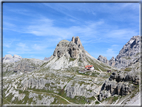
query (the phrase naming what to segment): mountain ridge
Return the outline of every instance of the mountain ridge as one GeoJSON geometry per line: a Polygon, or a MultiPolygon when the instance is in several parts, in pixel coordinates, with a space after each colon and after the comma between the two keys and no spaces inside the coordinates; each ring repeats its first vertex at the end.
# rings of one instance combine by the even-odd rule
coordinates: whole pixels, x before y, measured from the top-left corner
{"type": "Polygon", "coordinates": [[[109,65],[113,67],[119,68],[122,69],[120,68],[125,68],[129,66],[131,63],[135,62],[135,60],[139,60],[140,58],[140,37],[139,35],[137,36],[133,36],[122,48],[119,52],[119,53],[116,57],[116,58],[113,57],[109,60],[107,60],[107,58],[99,55],[98,60],[99,60],[104,63],[107,63],[107,65],[109,61],[109,65]],[[104,60],[106,61],[103,61],[104,60]]]}
{"type": "MultiPolygon", "coordinates": [[[[128,100],[128,96],[133,98],[139,91],[139,82],[140,78],[139,77],[140,73],[139,60],[136,60],[135,63],[132,63],[133,69],[127,68],[120,70],[107,64],[100,61],[93,57],[85,50],[80,41],[79,37],[72,37],[71,41],[63,40],[58,43],[51,57],[40,60],[35,59],[23,58],[17,62],[7,63],[3,63],[3,99],[5,105],[9,102],[16,104],[31,104],[29,105],[38,104],[44,104],[48,105],[57,104],[70,104],[68,105],[77,104],[93,105],[100,104],[98,105],[107,104],[121,104],[125,105],[128,100]],[[85,65],[93,65],[94,69],[90,70],[85,69],[85,65]]],[[[110,60],[114,61],[114,57],[110,60]]],[[[99,57],[102,58],[102,56],[99,57]]],[[[14,57],[9,57],[12,58],[14,57]]]]}

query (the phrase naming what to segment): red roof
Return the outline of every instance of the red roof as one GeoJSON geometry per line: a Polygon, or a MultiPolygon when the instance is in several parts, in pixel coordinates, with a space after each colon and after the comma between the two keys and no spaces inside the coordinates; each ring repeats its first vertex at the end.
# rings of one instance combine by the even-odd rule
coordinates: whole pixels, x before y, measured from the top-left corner
{"type": "Polygon", "coordinates": [[[86,65],[85,68],[92,67],[94,66],[92,65],[86,65]]]}

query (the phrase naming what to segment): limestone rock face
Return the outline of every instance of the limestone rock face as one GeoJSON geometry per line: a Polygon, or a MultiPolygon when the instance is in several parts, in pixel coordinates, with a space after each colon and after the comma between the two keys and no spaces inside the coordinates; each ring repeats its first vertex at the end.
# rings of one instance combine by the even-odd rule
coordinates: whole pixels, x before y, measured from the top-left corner
{"type": "Polygon", "coordinates": [[[49,56],[48,58],[46,57],[45,56],[44,61],[48,61],[50,58],[49,56]]]}
{"type": "Polygon", "coordinates": [[[119,68],[122,69],[120,68],[125,68],[132,65],[133,64],[137,62],[140,62],[140,36],[133,36],[123,47],[120,51],[118,55],[117,54],[116,58],[112,57],[108,62],[107,58],[100,55],[98,58],[98,60],[104,63],[106,63],[113,67],[119,68]]]}
{"type": "Polygon", "coordinates": [[[115,58],[113,56],[109,61],[109,65],[112,66],[116,65],[115,64],[115,58]]]}
{"type": "Polygon", "coordinates": [[[54,51],[53,56],[57,56],[59,58],[63,56],[66,56],[68,58],[80,58],[78,57],[82,58],[84,53],[85,53],[84,47],[83,47],[79,38],[79,37],[74,38],[73,36],[72,39],[70,42],[66,40],[63,40],[58,43],[55,50],[54,51]]]}
{"type": "MultiPolygon", "coordinates": [[[[91,91],[91,92],[86,89],[88,87],[85,85],[81,85],[80,87],[80,84],[76,83],[75,84],[73,87],[70,81],[66,86],[65,89],[64,89],[68,97],[73,98],[76,96],[83,96],[87,98],[89,98],[95,96],[95,92],[91,91]]],[[[90,85],[88,88],[92,88],[90,85]]]]}
{"type": "Polygon", "coordinates": [[[100,64],[105,65],[107,70],[108,68],[109,67],[105,64],[103,64],[99,61],[93,57],[86,51],[82,45],[81,41],[79,37],[72,37],[71,41],[63,40],[58,43],[55,49],[53,54],[50,58],[48,62],[50,63],[45,64],[45,67],[50,67],[50,69],[62,69],[62,70],[67,68],[70,67],[80,67],[84,68],[84,66],[94,64],[94,67],[97,63],[100,64]]]}
{"type": "Polygon", "coordinates": [[[126,95],[130,93],[131,93],[132,90],[134,90],[134,86],[132,85],[134,84],[137,85],[139,84],[139,77],[133,72],[125,73],[127,72],[118,71],[116,72],[114,72],[111,74],[109,79],[105,81],[103,85],[102,86],[100,93],[98,97],[98,101],[99,99],[100,101],[104,98],[107,98],[109,94],[112,96],[116,94],[119,95],[126,95]],[[134,83],[132,84],[131,83],[131,82],[134,83]]]}
{"type": "Polygon", "coordinates": [[[104,63],[109,64],[109,62],[106,57],[102,56],[103,55],[99,55],[98,60],[104,63]]]}
{"type": "Polygon", "coordinates": [[[115,61],[115,67],[120,68],[124,68],[135,62],[140,59],[140,36],[133,36],[123,47],[120,51],[118,55],[116,56],[115,61]]]}
{"type": "Polygon", "coordinates": [[[4,55],[6,56],[2,59],[4,60],[8,60],[13,58],[12,55],[8,54],[9,55],[4,55]]]}
{"type": "Polygon", "coordinates": [[[13,58],[17,58],[21,59],[22,57],[18,55],[14,55],[13,58]]]}
{"type": "Polygon", "coordinates": [[[16,73],[25,72],[30,72],[34,70],[37,70],[40,66],[41,65],[44,63],[42,60],[36,59],[29,59],[23,58],[17,62],[9,63],[4,63],[3,66],[3,72],[18,72],[16,73]]]}
{"type": "Polygon", "coordinates": [[[11,56],[13,55],[7,54],[9,55],[5,55],[4,59],[3,57],[3,62],[6,63],[11,63],[16,62],[21,60],[23,58],[21,56],[17,55],[11,56]]]}
{"type": "Polygon", "coordinates": [[[65,40],[61,40],[63,41],[60,41],[57,45],[56,49],[54,51],[53,56],[57,56],[58,58],[62,57],[67,50],[67,49],[69,42],[70,41],[65,40]]]}

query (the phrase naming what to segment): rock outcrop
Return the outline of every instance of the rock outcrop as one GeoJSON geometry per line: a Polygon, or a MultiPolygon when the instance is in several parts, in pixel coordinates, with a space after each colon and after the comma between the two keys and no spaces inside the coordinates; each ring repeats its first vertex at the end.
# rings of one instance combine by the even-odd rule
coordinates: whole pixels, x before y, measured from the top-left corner
{"type": "Polygon", "coordinates": [[[63,40],[58,43],[56,49],[54,51],[53,56],[57,56],[59,58],[63,56],[66,56],[68,58],[76,58],[80,57],[82,59],[85,53],[84,47],[83,47],[79,38],[79,37],[74,38],[73,36],[71,42],[67,41],[68,40],[63,40]]]}
{"type": "Polygon", "coordinates": [[[103,55],[99,55],[98,60],[104,63],[109,64],[109,62],[106,57],[102,56],[103,55]]]}
{"type": "Polygon", "coordinates": [[[115,64],[115,58],[113,56],[109,61],[109,65],[112,66],[116,65],[115,64]]]}
{"type": "Polygon", "coordinates": [[[113,67],[119,68],[122,69],[120,68],[125,68],[131,65],[136,62],[139,62],[140,60],[140,36],[133,36],[123,47],[120,51],[118,55],[117,54],[116,58],[112,57],[108,62],[107,58],[100,55],[98,58],[98,60],[104,63],[108,64],[113,67]]]}
{"type": "Polygon", "coordinates": [[[44,61],[48,61],[50,58],[49,56],[48,58],[46,57],[45,56],[44,61]]]}
{"type": "Polygon", "coordinates": [[[9,55],[5,55],[4,59],[3,57],[3,62],[6,63],[11,63],[16,62],[21,60],[23,58],[21,56],[17,55],[11,56],[13,55],[7,54],[9,55]]]}
{"type": "MultiPolygon", "coordinates": [[[[58,43],[55,49],[53,54],[50,58],[48,62],[49,62],[46,66],[46,67],[50,67],[52,69],[59,69],[71,67],[76,67],[74,66],[78,67],[81,66],[85,67],[83,66],[90,64],[88,61],[91,56],[92,55],[89,55],[82,45],[81,41],[80,41],[79,37],[72,37],[72,40],[70,42],[66,40],[63,40],[58,43]]],[[[96,60],[95,57],[94,60],[96,60]]],[[[97,62],[99,62],[98,60],[97,62]]]]}
{"type": "Polygon", "coordinates": [[[83,69],[86,65],[90,65],[92,64],[93,66],[97,66],[101,64],[102,66],[106,66],[106,69],[111,68],[109,67],[105,64],[102,63],[93,57],[86,51],[85,50],[79,38],[80,37],[72,37],[71,41],[70,42],[66,40],[63,40],[58,43],[55,49],[53,54],[50,58],[48,62],[45,66],[46,67],[50,67],[50,69],[65,69],[69,67],[83,67],[83,69]]]}
{"type": "Polygon", "coordinates": [[[111,74],[109,79],[105,81],[105,83],[103,84],[99,95],[98,98],[100,101],[104,98],[105,98],[115,95],[115,94],[119,95],[123,96],[121,95],[126,95],[132,92],[135,88],[136,87],[132,84],[138,85],[139,83],[139,77],[135,74],[133,73],[135,72],[128,72],[130,73],[119,71],[115,72],[114,72],[111,74]],[[133,84],[130,83],[132,82],[133,84]]]}
{"type": "MultiPolygon", "coordinates": [[[[11,72],[9,71],[16,72],[30,72],[39,68],[40,68],[40,64],[41,66],[44,62],[42,60],[34,59],[29,59],[23,58],[19,60],[15,60],[18,62],[9,63],[8,61],[8,63],[4,63],[3,66],[3,72],[11,72]]],[[[14,56],[14,57],[18,58],[15,56],[14,56]]]]}
{"type": "Polygon", "coordinates": [[[132,63],[136,61],[135,60],[141,59],[140,58],[140,36],[133,36],[123,47],[120,51],[118,55],[116,56],[115,61],[115,67],[120,68],[124,68],[128,66],[132,63]]]}

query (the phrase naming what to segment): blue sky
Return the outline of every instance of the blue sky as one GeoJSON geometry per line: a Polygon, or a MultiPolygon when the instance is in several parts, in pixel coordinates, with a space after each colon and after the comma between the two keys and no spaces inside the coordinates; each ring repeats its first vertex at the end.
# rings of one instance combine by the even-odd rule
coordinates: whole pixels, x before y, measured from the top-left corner
{"type": "Polygon", "coordinates": [[[65,39],[71,41],[71,39],[74,35],[74,37],[79,36],[84,47],[86,51],[88,51],[93,57],[98,58],[99,54],[105,56],[109,60],[112,56],[116,57],[123,46],[123,45],[127,43],[132,36],[139,35],[139,3],[3,3],[3,57],[7,54],[15,55],[14,54],[19,55],[24,58],[29,58],[44,59],[44,57],[50,57],[53,53],[55,48],[59,41],[65,39]]]}

